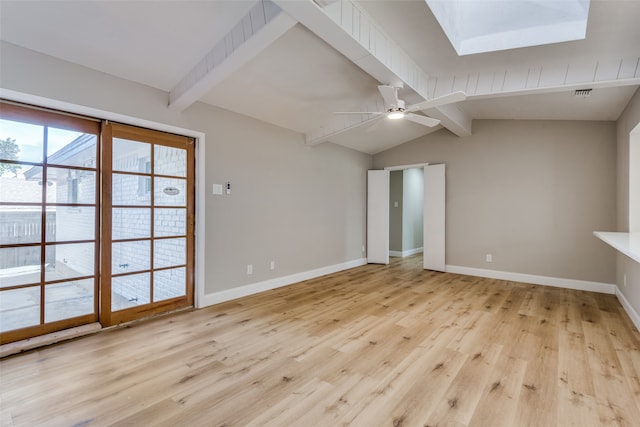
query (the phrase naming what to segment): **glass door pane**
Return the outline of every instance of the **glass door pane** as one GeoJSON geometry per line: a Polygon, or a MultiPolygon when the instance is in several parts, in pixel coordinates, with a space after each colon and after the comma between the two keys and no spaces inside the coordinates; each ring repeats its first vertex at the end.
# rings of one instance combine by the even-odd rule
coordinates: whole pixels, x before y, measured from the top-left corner
{"type": "Polygon", "coordinates": [[[92,322],[97,320],[97,275],[98,216],[97,202],[98,146],[99,122],[3,103],[0,104],[0,318],[2,342],[9,342],[92,322]]]}
{"type": "Polygon", "coordinates": [[[104,205],[110,231],[109,242],[102,245],[110,261],[103,260],[103,270],[108,271],[109,304],[101,309],[111,311],[105,320],[106,324],[113,324],[193,304],[193,282],[189,280],[193,265],[193,227],[188,227],[188,218],[193,215],[193,139],[115,124],[111,124],[106,134],[112,134],[104,140],[111,142],[106,148],[109,158],[108,165],[111,170],[105,173],[105,184],[111,197],[104,205]]]}

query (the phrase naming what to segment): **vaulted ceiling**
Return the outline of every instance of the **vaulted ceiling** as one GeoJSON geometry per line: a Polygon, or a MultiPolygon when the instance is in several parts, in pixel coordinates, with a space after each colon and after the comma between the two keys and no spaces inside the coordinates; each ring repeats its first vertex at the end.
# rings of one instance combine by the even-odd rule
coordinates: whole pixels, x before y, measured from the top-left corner
{"type": "Polygon", "coordinates": [[[328,141],[373,154],[445,127],[456,135],[465,136],[473,133],[473,119],[501,119],[616,120],[640,83],[640,2],[624,0],[591,0],[586,38],[582,40],[463,56],[458,55],[424,0],[309,0],[107,1],[26,1],[0,0],[0,38],[7,42],[166,91],[168,108],[183,110],[200,101],[246,115],[304,134],[308,145],[328,141]],[[391,121],[372,115],[334,115],[335,111],[374,111],[384,107],[377,86],[381,84],[400,85],[399,96],[411,104],[457,91],[465,91],[468,100],[420,112],[441,120],[441,125],[431,129],[405,120],[391,121]],[[574,96],[574,89],[592,88],[591,96],[574,96]]]}

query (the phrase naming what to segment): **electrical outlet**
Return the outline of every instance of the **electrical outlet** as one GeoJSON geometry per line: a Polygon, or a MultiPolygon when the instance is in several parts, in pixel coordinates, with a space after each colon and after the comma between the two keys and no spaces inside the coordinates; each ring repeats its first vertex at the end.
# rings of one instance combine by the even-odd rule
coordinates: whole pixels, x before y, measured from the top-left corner
{"type": "Polygon", "coordinates": [[[271,261],[270,264],[270,270],[275,270],[275,261],[271,261]]]}
{"type": "Polygon", "coordinates": [[[363,253],[365,253],[365,247],[364,243],[361,247],[362,254],[363,253]]]}
{"type": "Polygon", "coordinates": [[[625,286],[626,288],[627,284],[627,277],[625,273],[623,276],[623,286],[625,286]]]}
{"type": "Polygon", "coordinates": [[[486,261],[487,263],[491,263],[492,261],[492,254],[486,254],[486,261]]]}
{"type": "Polygon", "coordinates": [[[246,270],[248,275],[254,274],[253,273],[253,266],[252,264],[248,264],[246,270]]]}

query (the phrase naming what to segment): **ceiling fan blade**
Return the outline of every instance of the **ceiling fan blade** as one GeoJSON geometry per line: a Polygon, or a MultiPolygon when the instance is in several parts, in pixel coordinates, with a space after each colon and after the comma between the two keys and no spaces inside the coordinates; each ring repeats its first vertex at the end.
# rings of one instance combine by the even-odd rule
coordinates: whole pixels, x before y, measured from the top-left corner
{"type": "Polygon", "coordinates": [[[465,100],[467,95],[463,92],[455,92],[440,97],[427,100],[410,106],[405,110],[408,112],[413,112],[427,109],[439,106],[453,103],[465,100]]]}
{"type": "Polygon", "coordinates": [[[387,108],[392,106],[397,108],[399,103],[398,100],[398,96],[397,94],[398,88],[392,86],[384,85],[380,85],[378,88],[381,94],[385,104],[387,108]]]}
{"type": "Polygon", "coordinates": [[[378,115],[385,115],[388,113],[384,112],[335,112],[332,114],[361,114],[378,115]]]}
{"type": "Polygon", "coordinates": [[[419,115],[411,113],[409,113],[405,115],[405,119],[428,127],[432,127],[437,126],[440,122],[440,120],[429,117],[419,115]]]}

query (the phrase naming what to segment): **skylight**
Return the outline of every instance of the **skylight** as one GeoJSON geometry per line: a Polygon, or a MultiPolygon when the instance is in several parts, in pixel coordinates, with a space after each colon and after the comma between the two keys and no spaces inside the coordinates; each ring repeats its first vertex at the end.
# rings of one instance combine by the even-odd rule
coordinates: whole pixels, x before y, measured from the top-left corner
{"type": "Polygon", "coordinates": [[[584,39],[586,35],[586,27],[590,0],[425,0],[458,54],[464,55],[584,39]]]}

